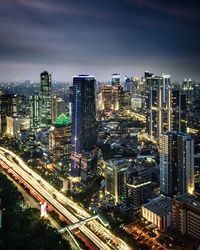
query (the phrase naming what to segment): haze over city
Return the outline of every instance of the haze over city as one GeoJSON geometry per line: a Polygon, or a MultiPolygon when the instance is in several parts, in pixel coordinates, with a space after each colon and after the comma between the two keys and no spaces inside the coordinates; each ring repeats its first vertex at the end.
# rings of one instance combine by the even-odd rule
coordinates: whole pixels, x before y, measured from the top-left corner
{"type": "Polygon", "coordinates": [[[85,1],[59,0],[28,1],[24,0],[0,0],[0,32],[1,36],[0,45],[0,80],[39,80],[38,76],[41,71],[45,69],[53,73],[53,80],[72,80],[72,76],[81,73],[90,73],[95,75],[98,80],[109,80],[111,73],[118,72],[125,75],[134,75],[141,76],[146,69],[159,75],[161,72],[172,75],[172,79],[179,80],[190,77],[199,81],[200,63],[199,58],[200,54],[199,43],[200,43],[199,20],[200,4],[196,1],[169,1],[165,2],[153,0],[111,0],[95,1],[89,0],[85,1]]]}

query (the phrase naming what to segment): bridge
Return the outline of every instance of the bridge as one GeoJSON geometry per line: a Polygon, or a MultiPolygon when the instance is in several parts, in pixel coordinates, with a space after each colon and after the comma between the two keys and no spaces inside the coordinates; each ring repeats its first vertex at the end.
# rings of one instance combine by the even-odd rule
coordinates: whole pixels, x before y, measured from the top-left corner
{"type": "Polygon", "coordinates": [[[108,223],[107,223],[103,220],[99,214],[96,215],[88,218],[87,218],[73,224],[67,226],[59,230],[60,233],[64,233],[68,228],[70,231],[83,225],[87,222],[89,221],[98,219],[106,228],[108,225],[108,223]]]}

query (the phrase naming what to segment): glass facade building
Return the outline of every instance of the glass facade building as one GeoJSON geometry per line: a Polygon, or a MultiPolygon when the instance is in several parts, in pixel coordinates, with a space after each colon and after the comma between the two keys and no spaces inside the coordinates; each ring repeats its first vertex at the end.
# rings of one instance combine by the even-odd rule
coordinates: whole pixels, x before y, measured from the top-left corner
{"type": "Polygon", "coordinates": [[[81,177],[81,151],[89,151],[93,149],[95,145],[96,141],[96,118],[95,95],[95,79],[93,76],[85,75],[81,75],[73,77],[73,83],[72,106],[72,127],[71,150],[71,177],[81,177]]]}

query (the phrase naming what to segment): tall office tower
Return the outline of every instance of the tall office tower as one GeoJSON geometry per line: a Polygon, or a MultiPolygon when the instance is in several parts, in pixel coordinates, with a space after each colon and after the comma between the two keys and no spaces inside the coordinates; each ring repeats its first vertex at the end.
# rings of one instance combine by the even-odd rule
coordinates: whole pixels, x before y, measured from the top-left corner
{"type": "Polygon", "coordinates": [[[151,139],[157,139],[162,134],[163,130],[163,78],[161,77],[154,76],[152,77],[147,77],[146,82],[147,80],[146,98],[145,103],[146,101],[146,127],[147,133],[151,139]]]}
{"type": "Polygon", "coordinates": [[[66,109],[64,100],[58,96],[53,96],[52,99],[52,123],[54,123],[57,118],[57,117],[63,113],[65,114],[66,113],[66,109]]]}
{"type": "Polygon", "coordinates": [[[12,117],[17,115],[17,95],[11,94],[4,94],[0,95],[0,131],[1,133],[5,133],[6,131],[6,124],[7,126],[6,118],[7,116],[12,117]]]}
{"type": "Polygon", "coordinates": [[[72,115],[72,133],[71,144],[72,142],[71,151],[71,176],[76,177],[81,177],[81,151],[88,151],[92,150],[95,146],[96,142],[96,118],[95,95],[95,79],[93,76],[85,75],[74,76],[73,80],[72,115]]]}
{"type": "Polygon", "coordinates": [[[150,71],[145,71],[144,74],[144,78],[146,79],[150,77],[153,77],[154,74],[149,72],[150,71]]]}
{"type": "Polygon", "coordinates": [[[43,71],[40,76],[41,80],[41,117],[41,122],[40,124],[41,128],[49,128],[51,125],[51,107],[52,89],[51,76],[47,71],[43,71]]]}
{"type": "Polygon", "coordinates": [[[120,85],[120,74],[115,73],[113,74],[112,75],[111,82],[112,86],[115,86],[120,85]]]}
{"type": "Polygon", "coordinates": [[[54,125],[50,128],[49,135],[49,149],[51,153],[52,154],[54,167],[58,169],[59,168],[64,166],[68,161],[69,163],[70,155],[71,135],[71,119],[64,114],[60,114],[55,121],[54,125]]]}
{"type": "Polygon", "coordinates": [[[162,194],[173,197],[174,196],[181,195],[187,193],[193,193],[194,189],[194,142],[190,135],[184,133],[172,132],[164,133],[160,138],[160,190],[162,194]]]}
{"type": "Polygon", "coordinates": [[[174,86],[172,86],[167,89],[166,102],[166,106],[167,116],[166,114],[167,120],[167,130],[168,132],[175,131],[182,132],[186,132],[187,122],[187,111],[188,105],[186,93],[185,93],[181,90],[180,86],[176,85],[174,86]]]}
{"type": "Polygon", "coordinates": [[[131,161],[128,159],[114,159],[106,162],[105,173],[105,191],[112,196],[116,204],[117,203],[126,203],[127,193],[126,181],[127,179],[127,172],[128,170],[131,165],[131,161]]]}
{"type": "Polygon", "coordinates": [[[29,103],[30,109],[30,127],[34,129],[40,128],[40,105],[41,101],[40,97],[38,93],[34,93],[31,97],[30,95],[29,103]]]}

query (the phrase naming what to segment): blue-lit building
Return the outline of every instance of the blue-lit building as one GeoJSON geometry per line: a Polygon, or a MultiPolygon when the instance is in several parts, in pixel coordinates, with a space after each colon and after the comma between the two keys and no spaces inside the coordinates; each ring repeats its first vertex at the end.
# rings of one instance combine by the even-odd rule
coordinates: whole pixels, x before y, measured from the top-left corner
{"type": "Polygon", "coordinates": [[[72,127],[71,150],[71,177],[81,177],[81,156],[82,152],[90,151],[94,149],[96,141],[96,118],[95,95],[95,79],[93,76],[85,75],[81,75],[73,77],[73,83],[72,106],[72,127]]]}

